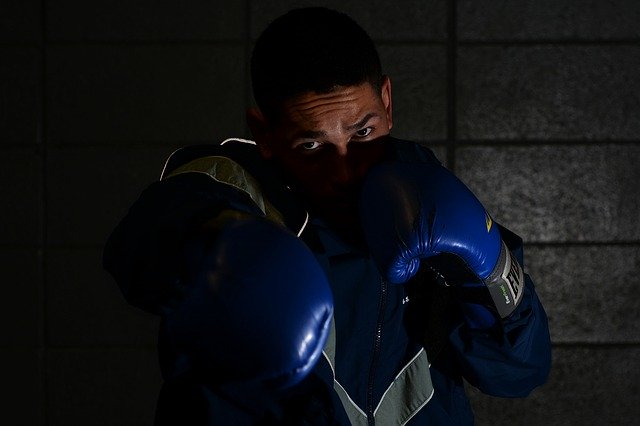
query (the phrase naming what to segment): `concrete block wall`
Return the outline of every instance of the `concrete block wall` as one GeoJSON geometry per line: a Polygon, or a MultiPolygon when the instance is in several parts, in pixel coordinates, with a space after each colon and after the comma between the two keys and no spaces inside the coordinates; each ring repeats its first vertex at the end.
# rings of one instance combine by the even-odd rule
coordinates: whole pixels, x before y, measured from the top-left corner
{"type": "Polygon", "coordinates": [[[343,10],[358,20],[378,43],[384,67],[393,80],[395,135],[424,142],[475,191],[497,220],[522,235],[526,242],[526,263],[549,315],[555,355],[550,382],[525,399],[497,399],[469,389],[479,425],[635,424],[640,414],[638,387],[640,380],[640,189],[640,3],[632,0],[508,0],[288,1],[231,0],[176,2],[136,1],[12,0],[0,2],[0,198],[3,208],[0,224],[0,267],[3,271],[4,309],[0,310],[0,373],[9,396],[0,402],[0,415],[19,425],[151,425],[160,379],[155,350],[157,319],[126,305],[113,281],[101,268],[101,247],[112,228],[144,187],[157,178],[166,156],[179,146],[248,135],[243,111],[251,102],[247,64],[252,42],[271,19],[292,7],[319,4],[343,10]]]}

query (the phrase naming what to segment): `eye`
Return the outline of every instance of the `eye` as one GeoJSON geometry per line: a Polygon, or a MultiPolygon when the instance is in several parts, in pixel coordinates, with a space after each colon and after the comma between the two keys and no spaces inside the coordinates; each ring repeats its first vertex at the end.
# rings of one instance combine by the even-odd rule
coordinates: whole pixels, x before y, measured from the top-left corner
{"type": "Polygon", "coordinates": [[[357,137],[363,138],[369,136],[373,130],[373,128],[372,127],[368,127],[357,131],[356,134],[357,137]]]}
{"type": "Polygon", "coordinates": [[[316,141],[309,141],[311,142],[306,142],[298,144],[295,148],[305,151],[311,151],[316,149],[320,147],[321,143],[320,143],[316,141]]]}

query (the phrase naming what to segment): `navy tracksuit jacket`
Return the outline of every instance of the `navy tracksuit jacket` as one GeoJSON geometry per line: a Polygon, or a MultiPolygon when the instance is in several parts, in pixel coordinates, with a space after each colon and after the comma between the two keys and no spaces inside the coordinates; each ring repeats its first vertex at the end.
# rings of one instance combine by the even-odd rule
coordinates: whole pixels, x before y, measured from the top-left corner
{"type": "MultiPolygon", "coordinates": [[[[327,349],[310,376],[294,388],[276,395],[205,384],[190,367],[189,362],[173,352],[161,327],[159,339],[159,353],[164,382],[157,405],[156,425],[261,424],[377,424],[452,425],[473,424],[473,414],[464,390],[463,379],[487,394],[505,397],[523,397],[546,380],[550,368],[551,353],[547,319],[532,282],[527,275],[524,299],[513,314],[492,330],[473,330],[466,325],[454,288],[440,285],[435,274],[424,268],[407,284],[395,285],[385,283],[365,249],[350,246],[319,218],[311,218],[301,237],[313,251],[326,272],[335,297],[333,349],[327,349]]],[[[105,248],[104,266],[114,277],[129,302],[155,314],[168,315],[190,289],[183,273],[191,255],[184,249],[191,232],[222,209],[231,208],[247,211],[247,199],[203,174],[184,173],[152,184],[142,194],[112,234],[105,248]]],[[[300,226],[303,211],[278,180],[269,165],[260,158],[255,147],[245,143],[231,142],[224,145],[208,145],[185,148],[175,153],[165,167],[165,174],[194,159],[206,156],[223,156],[233,159],[260,182],[267,198],[281,211],[289,228],[300,226]]],[[[392,155],[401,160],[420,161],[427,167],[437,161],[431,151],[414,143],[389,138],[392,155]]],[[[522,240],[501,226],[501,236],[523,266],[522,240]]]]}

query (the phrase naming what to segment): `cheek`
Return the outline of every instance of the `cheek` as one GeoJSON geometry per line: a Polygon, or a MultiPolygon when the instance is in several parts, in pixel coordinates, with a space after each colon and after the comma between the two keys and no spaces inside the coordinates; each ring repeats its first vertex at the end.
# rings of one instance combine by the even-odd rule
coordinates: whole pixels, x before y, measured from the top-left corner
{"type": "Polygon", "coordinates": [[[297,187],[315,195],[323,192],[323,188],[326,186],[327,168],[322,162],[316,161],[308,161],[297,159],[296,160],[289,159],[280,161],[289,177],[293,180],[297,187]]]}
{"type": "Polygon", "coordinates": [[[391,147],[387,142],[386,134],[385,135],[370,142],[359,144],[355,144],[349,152],[349,165],[354,174],[354,178],[359,181],[363,180],[366,175],[371,168],[378,163],[389,157],[391,153],[391,147]]]}

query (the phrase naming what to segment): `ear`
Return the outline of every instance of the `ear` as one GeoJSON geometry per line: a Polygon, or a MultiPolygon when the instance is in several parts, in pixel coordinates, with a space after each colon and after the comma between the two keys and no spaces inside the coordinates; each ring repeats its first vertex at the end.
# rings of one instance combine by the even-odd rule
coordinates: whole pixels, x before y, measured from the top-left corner
{"type": "Polygon", "coordinates": [[[384,75],[383,77],[381,89],[381,98],[386,112],[389,129],[390,131],[393,126],[392,101],[392,92],[391,81],[388,75],[384,75]]]}
{"type": "Polygon", "coordinates": [[[247,108],[246,115],[246,120],[256,144],[264,158],[268,159],[272,156],[271,141],[271,132],[268,123],[260,109],[256,107],[247,108]]]}

